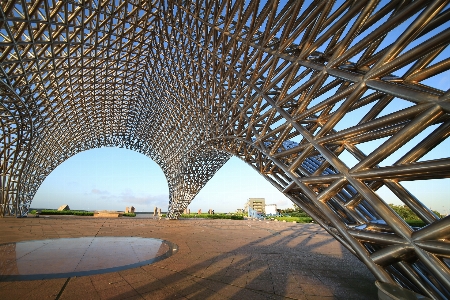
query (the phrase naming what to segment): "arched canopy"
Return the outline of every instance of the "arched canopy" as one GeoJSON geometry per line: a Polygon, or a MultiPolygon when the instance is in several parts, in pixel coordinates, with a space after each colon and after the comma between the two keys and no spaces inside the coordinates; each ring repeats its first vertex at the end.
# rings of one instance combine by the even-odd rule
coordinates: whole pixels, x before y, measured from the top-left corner
{"type": "Polygon", "coordinates": [[[37,186],[58,163],[81,150],[110,145],[120,145],[148,155],[161,166],[169,180],[171,217],[175,218],[231,154],[237,155],[253,166],[285,194],[309,212],[321,225],[367,265],[380,281],[395,283],[432,298],[450,298],[449,242],[450,217],[441,219],[402,186],[402,181],[450,178],[450,159],[447,151],[433,151],[446,144],[450,132],[448,79],[450,66],[450,7],[447,0],[387,1],[261,1],[257,0],[151,1],[44,1],[13,0],[1,2],[0,18],[1,166],[1,214],[25,213],[37,186]],[[411,227],[400,218],[376,192],[385,186],[428,226],[421,228],[411,227]],[[357,163],[351,165],[343,158],[350,154],[357,163]],[[376,146],[364,147],[374,141],[376,146]]]}

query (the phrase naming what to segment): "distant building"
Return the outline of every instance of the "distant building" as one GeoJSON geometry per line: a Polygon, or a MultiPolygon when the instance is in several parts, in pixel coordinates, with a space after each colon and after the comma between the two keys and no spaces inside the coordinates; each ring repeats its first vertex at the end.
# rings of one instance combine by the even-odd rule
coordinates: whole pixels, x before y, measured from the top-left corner
{"type": "Polygon", "coordinates": [[[58,211],[61,211],[70,210],[69,206],[66,204],[63,205],[58,208],[58,211]]]}
{"type": "Polygon", "coordinates": [[[276,204],[269,204],[265,205],[265,214],[268,215],[274,216],[278,215],[277,206],[276,204]]]}
{"type": "Polygon", "coordinates": [[[250,208],[255,211],[261,213],[265,213],[265,198],[249,198],[246,206],[247,210],[250,208]]]}
{"type": "Polygon", "coordinates": [[[245,210],[246,209],[242,209],[240,208],[235,211],[239,214],[243,214],[245,210]]]}
{"type": "Polygon", "coordinates": [[[126,213],[135,213],[135,209],[132,205],[131,207],[126,207],[125,212],[126,213]]]}

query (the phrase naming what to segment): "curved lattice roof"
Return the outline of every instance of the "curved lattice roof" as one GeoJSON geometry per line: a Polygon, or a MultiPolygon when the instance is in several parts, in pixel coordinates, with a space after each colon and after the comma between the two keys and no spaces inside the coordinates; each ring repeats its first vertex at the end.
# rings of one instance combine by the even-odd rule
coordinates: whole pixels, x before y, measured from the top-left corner
{"type": "Polygon", "coordinates": [[[444,143],[449,135],[450,11],[448,1],[262,1],[256,0],[200,1],[86,1],[0,0],[1,190],[0,214],[25,214],[36,190],[49,173],[64,160],[81,151],[97,147],[117,146],[137,150],[158,162],[167,177],[170,193],[170,214],[174,219],[232,154],[240,157],[307,212],[332,235],[363,261],[380,281],[395,283],[432,298],[450,298],[450,218],[441,219],[404,188],[401,181],[449,178],[450,174],[448,151],[436,151],[431,159],[423,157],[444,143]],[[428,226],[421,228],[408,226],[376,192],[384,185],[428,226]],[[344,156],[350,154],[357,163],[351,165],[344,156]],[[373,140],[377,146],[364,147],[373,140]]]}

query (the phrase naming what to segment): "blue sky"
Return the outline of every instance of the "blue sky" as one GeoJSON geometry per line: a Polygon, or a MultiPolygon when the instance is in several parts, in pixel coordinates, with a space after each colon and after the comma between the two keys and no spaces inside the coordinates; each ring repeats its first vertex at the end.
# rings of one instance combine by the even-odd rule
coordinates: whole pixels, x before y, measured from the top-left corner
{"type": "MultiPolygon", "coordinates": [[[[166,211],[168,204],[168,189],[164,174],[156,163],[146,156],[133,151],[121,148],[101,148],[82,152],[70,158],[55,169],[45,180],[36,194],[31,206],[35,208],[56,208],[67,203],[71,209],[100,210],[125,210],[126,206],[134,206],[137,211],[152,211],[156,205],[166,211]]],[[[227,162],[206,185],[189,206],[192,211],[213,209],[217,212],[233,212],[238,208],[243,208],[247,199],[251,197],[260,197],[265,198],[267,204],[277,204],[278,208],[292,207],[291,201],[249,166],[239,159],[234,157],[227,162]]],[[[450,192],[450,179],[433,180],[408,182],[403,183],[413,194],[430,207],[443,213],[450,213],[450,207],[448,199],[450,192]]],[[[389,203],[401,204],[388,189],[382,188],[378,193],[389,203]]]]}
{"type": "MultiPolygon", "coordinates": [[[[153,211],[155,206],[167,209],[169,196],[167,183],[164,174],[157,164],[149,158],[136,152],[121,148],[101,148],[82,152],[69,159],[55,169],[45,180],[36,194],[31,206],[39,208],[55,208],[67,203],[71,209],[102,210],[124,210],[126,206],[133,206],[139,211],[153,211]]],[[[264,197],[267,204],[277,204],[279,208],[293,207],[290,200],[286,197],[249,166],[238,158],[233,158],[224,165],[200,192],[189,207],[193,211],[213,209],[217,212],[231,212],[243,207],[247,199],[253,197],[264,197]]]]}

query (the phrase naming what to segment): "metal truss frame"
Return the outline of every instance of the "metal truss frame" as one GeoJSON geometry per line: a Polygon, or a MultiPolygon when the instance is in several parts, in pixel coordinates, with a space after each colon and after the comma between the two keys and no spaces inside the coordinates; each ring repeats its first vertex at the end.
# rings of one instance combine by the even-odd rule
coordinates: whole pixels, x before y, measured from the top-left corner
{"type": "Polygon", "coordinates": [[[378,280],[394,284],[434,299],[450,299],[450,217],[441,219],[402,185],[402,181],[450,178],[450,160],[448,155],[434,153],[431,159],[426,156],[450,136],[450,93],[448,89],[450,62],[450,4],[446,0],[424,1],[336,1],[184,0],[121,1],[107,0],[1,0],[0,5],[0,79],[1,149],[0,215],[25,215],[35,193],[48,174],[65,160],[81,151],[104,146],[124,147],[145,154],[160,165],[167,179],[170,193],[169,216],[176,219],[219,168],[233,155],[241,158],[311,216],[369,268],[378,280]],[[386,188],[428,225],[421,228],[410,227],[380,198],[379,188],[386,188]],[[447,91],[432,82],[434,75],[446,76],[447,91]]]}

